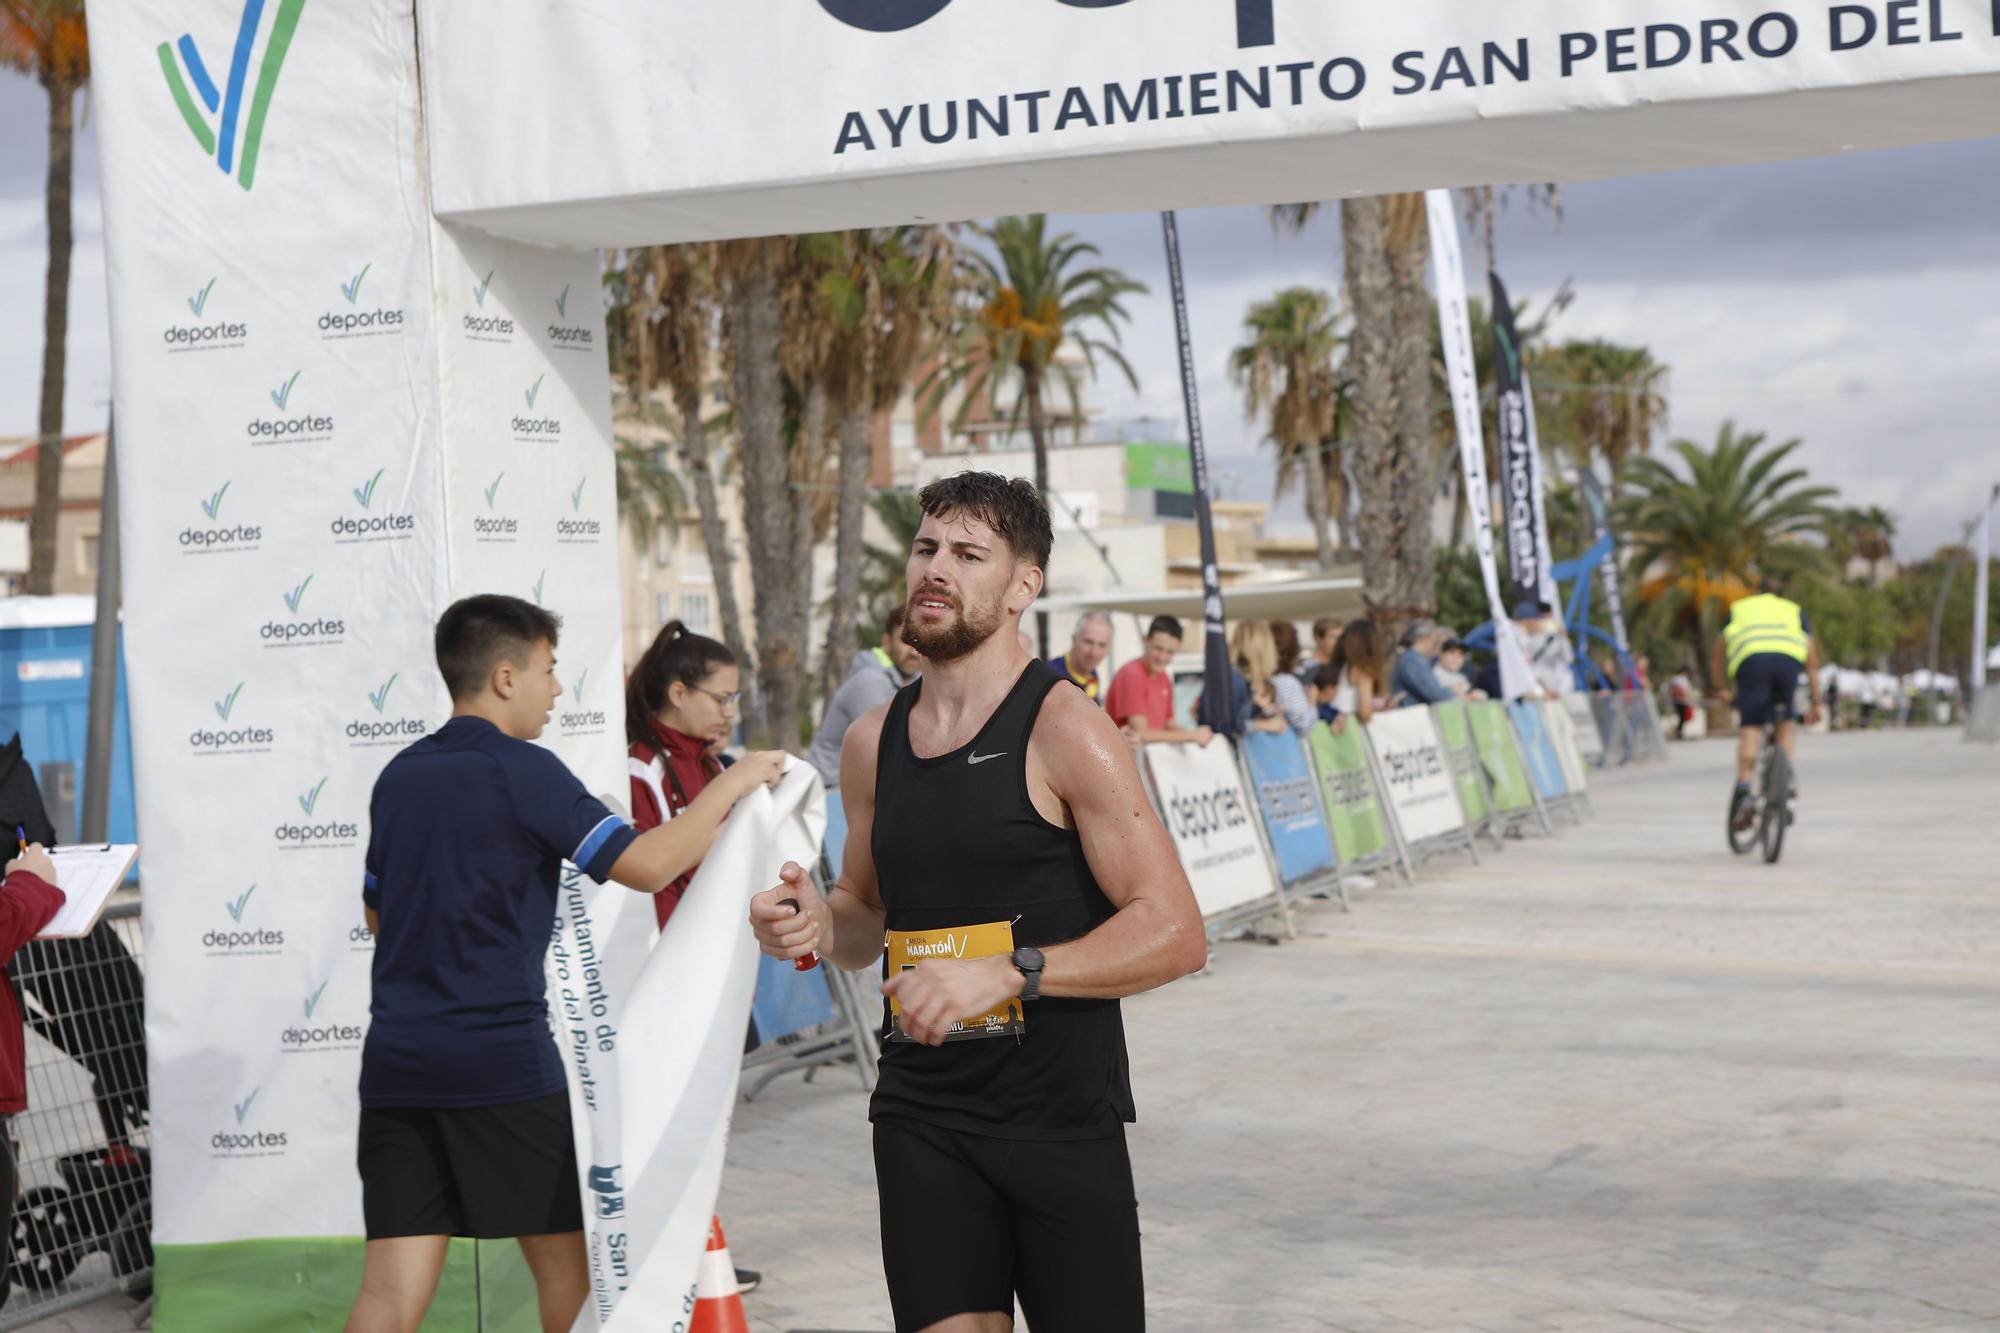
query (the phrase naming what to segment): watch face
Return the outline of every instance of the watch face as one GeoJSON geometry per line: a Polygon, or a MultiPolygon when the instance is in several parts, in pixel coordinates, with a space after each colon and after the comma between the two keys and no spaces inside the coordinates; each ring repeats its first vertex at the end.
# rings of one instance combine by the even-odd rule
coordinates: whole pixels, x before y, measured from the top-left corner
{"type": "Polygon", "coordinates": [[[1040,971],[1044,965],[1044,957],[1041,951],[1031,946],[1021,946],[1014,952],[1014,962],[1021,971],[1040,971]]]}

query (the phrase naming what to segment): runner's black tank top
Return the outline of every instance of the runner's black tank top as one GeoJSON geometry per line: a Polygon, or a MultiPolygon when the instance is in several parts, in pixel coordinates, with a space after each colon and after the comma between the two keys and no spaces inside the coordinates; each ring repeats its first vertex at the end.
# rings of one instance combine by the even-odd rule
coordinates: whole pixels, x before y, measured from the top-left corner
{"type": "MultiPolygon", "coordinates": [[[[1025,763],[1030,737],[1047,692],[1064,681],[1040,662],[1032,662],[970,744],[933,759],[915,757],[907,724],[923,684],[921,677],[898,693],[884,722],[878,758],[872,849],[888,930],[933,930],[1003,921],[1012,922],[1015,944],[1045,948],[1082,937],[1114,912],[1087,865],[1079,836],[1047,821],[1029,800],[1025,763]]],[[[1135,1118],[1120,1008],[1116,1000],[1044,998],[1026,1004],[1023,1034],[949,1042],[937,1048],[885,1040],[870,1118],[893,1116],[995,1137],[1041,1140],[1109,1137],[1135,1118]]]]}

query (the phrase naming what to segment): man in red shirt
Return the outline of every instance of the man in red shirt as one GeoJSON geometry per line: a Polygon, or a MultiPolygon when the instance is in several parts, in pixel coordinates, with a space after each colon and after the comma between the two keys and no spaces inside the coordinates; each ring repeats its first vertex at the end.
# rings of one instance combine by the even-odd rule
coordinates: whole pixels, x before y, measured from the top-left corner
{"type": "Polygon", "coordinates": [[[1149,624],[1144,655],[1125,664],[1114,676],[1105,698],[1105,708],[1113,723],[1121,728],[1134,749],[1148,742],[1193,742],[1205,746],[1213,739],[1213,731],[1205,725],[1189,730],[1174,726],[1172,663],[1184,637],[1181,623],[1172,616],[1158,616],[1149,624]]]}
{"type": "MultiPolygon", "coordinates": [[[[4,884],[0,884],[0,968],[6,967],[16,951],[47,925],[65,903],[52,860],[40,844],[32,844],[6,866],[4,884]]],[[[17,989],[10,977],[0,976],[0,1117],[11,1117],[27,1109],[23,1020],[17,989]]],[[[0,1134],[0,1226],[9,1226],[16,1189],[16,1168],[8,1135],[0,1134]]],[[[6,1256],[0,1256],[0,1290],[5,1290],[6,1256]]]]}

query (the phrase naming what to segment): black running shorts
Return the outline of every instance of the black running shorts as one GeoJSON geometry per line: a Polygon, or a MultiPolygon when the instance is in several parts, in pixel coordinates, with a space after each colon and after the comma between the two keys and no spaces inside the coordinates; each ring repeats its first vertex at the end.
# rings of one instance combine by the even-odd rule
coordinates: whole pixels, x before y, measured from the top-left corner
{"type": "Polygon", "coordinates": [[[557,1093],[529,1101],[477,1108],[362,1108],[358,1152],[367,1240],[434,1234],[492,1239],[574,1232],[584,1226],[568,1093],[557,1093]]]}
{"type": "Polygon", "coordinates": [[[1761,727],[1771,723],[1773,701],[1783,701],[1789,708],[1793,703],[1804,666],[1799,660],[1782,653],[1756,653],[1745,658],[1738,667],[1735,677],[1736,704],[1742,727],[1761,727]]]}
{"type": "Polygon", "coordinates": [[[1016,1296],[1033,1333],[1142,1333],[1145,1323],[1137,1204],[1124,1135],[1079,1141],[1020,1141],[951,1131],[904,1119],[883,1117],[873,1125],[884,1262],[897,1333],[914,1333],[955,1314],[1013,1310],[1016,1296]]]}

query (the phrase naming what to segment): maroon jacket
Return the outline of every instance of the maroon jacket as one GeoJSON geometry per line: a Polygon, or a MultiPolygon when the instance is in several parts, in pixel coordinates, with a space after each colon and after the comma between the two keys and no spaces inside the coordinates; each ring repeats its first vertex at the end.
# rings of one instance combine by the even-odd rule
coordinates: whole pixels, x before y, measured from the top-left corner
{"type": "MultiPolygon", "coordinates": [[[[17,950],[36,935],[59,911],[66,900],[61,890],[28,871],[16,871],[0,885],[0,968],[10,961],[17,950]]],[[[23,1017],[18,989],[10,976],[0,986],[0,1116],[17,1114],[27,1109],[23,1017]]]]}

